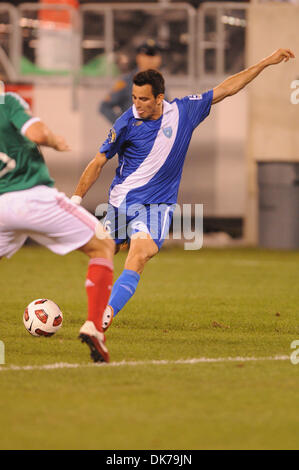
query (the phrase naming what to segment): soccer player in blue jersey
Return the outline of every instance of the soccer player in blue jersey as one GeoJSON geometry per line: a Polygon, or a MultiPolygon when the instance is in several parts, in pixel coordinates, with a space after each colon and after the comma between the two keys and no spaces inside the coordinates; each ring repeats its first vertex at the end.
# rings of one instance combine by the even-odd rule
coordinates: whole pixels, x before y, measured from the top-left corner
{"type": "Polygon", "coordinates": [[[267,67],[295,57],[290,49],[280,49],[256,64],[228,78],[216,87],[202,94],[194,94],[169,103],[164,100],[165,89],[163,76],[157,70],[149,70],[141,72],[134,76],[132,94],[133,106],[117,119],[107,139],[82,174],[72,200],[79,204],[86,193],[99,176],[104,165],[118,153],[119,163],[115,177],[110,188],[108,210],[104,224],[113,236],[117,252],[123,240],[129,240],[130,246],[123,272],[114,284],[103,319],[103,330],[108,328],[113,318],[124,306],[135,292],[142,273],[147,262],[158,253],[168,232],[177,197],[184,162],[193,132],[198,125],[209,115],[211,106],[237,93],[254,79],[267,67]],[[157,217],[151,217],[151,208],[158,204],[160,209],[157,217]]]}

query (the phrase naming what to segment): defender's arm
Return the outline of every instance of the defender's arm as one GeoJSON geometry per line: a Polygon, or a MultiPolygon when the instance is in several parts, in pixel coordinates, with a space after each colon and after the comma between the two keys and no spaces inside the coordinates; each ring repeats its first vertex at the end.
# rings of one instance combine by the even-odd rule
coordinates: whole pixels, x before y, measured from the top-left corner
{"type": "Polygon", "coordinates": [[[41,121],[37,121],[32,123],[25,131],[25,135],[28,139],[32,141],[38,145],[42,145],[50,147],[58,151],[69,151],[70,149],[64,138],[55,134],[41,121]]]}

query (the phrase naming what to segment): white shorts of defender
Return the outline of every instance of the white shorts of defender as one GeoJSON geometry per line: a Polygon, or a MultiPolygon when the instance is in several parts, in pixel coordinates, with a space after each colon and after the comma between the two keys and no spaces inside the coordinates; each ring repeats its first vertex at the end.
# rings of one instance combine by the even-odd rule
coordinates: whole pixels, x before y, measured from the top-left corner
{"type": "Polygon", "coordinates": [[[66,254],[86,244],[92,237],[95,233],[96,228],[99,223],[98,220],[84,209],[71,202],[65,195],[54,188],[43,186],[37,186],[26,190],[10,192],[0,195],[0,257],[5,256],[9,258],[22,247],[28,237],[45,246],[55,253],[62,255],[66,254]]]}

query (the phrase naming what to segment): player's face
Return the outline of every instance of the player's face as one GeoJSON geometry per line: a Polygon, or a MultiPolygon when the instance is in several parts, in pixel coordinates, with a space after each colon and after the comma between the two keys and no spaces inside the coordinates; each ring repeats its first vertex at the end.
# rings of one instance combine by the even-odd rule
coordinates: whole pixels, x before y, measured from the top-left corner
{"type": "Polygon", "coordinates": [[[142,86],[138,86],[133,83],[132,95],[133,103],[135,106],[140,117],[140,118],[154,120],[159,118],[162,114],[162,106],[164,95],[160,94],[155,98],[152,92],[152,86],[148,84],[142,86]]]}

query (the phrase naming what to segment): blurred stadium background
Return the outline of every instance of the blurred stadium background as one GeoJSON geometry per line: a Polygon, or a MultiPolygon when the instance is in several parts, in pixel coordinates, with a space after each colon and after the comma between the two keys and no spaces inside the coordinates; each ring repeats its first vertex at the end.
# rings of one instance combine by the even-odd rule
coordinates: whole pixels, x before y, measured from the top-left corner
{"type": "MultiPolygon", "coordinates": [[[[107,135],[111,124],[99,113],[99,105],[117,76],[133,68],[136,47],[149,38],[155,39],[162,47],[163,69],[170,99],[210,89],[227,77],[256,62],[279,47],[291,47],[298,56],[299,48],[298,24],[299,18],[299,5],[295,2],[204,2],[193,0],[182,2],[164,0],[135,2],[123,1],[116,3],[108,0],[99,2],[68,0],[42,0],[28,3],[16,1],[0,2],[0,74],[8,89],[18,91],[31,105],[34,114],[39,116],[55,131],[66,137],[72,149],[71,156],[62,156],[49,149],[43,151],[58,188],[71,197],[80,174],[107,135]]],[[[179,203],[204,203],[204,232],[223,232],[231,237],[218,238],[219,243],[239,240],[243,243],[274,248],[299,249],[299,224],[298,219],[299,197],[299,158],[298,107],[291,103],[291,83],[299,77],[298,63],[294,62],[267,71],[245,90],[213,108],[210,116],[194,134],[185,166],[180,192],[179,203]]],[[[105,167],[99,183],[94,186],[85,199],[84,206],[93,212],[98,204],[107,201],[107,193],[116,165],[116,160],[105,167]]]]}
{"type": "MultiPolygon", "coordinates": [[[[8,90],[17,91],[31,104],[33,113],[43,119],[54,132],[65,136],[72,149],[71,154],[60,154],[45,147],[43,151],[58,188],[71,196],[82,171],[108,133],[111,124],[99,113],[99,106],[116,77],[133,67],[136,47],[149,38],[155,39],[163,49],[163,70],[170,99],[210,89],[227,77],[258,61],[279,47],[292,48],[297,59],[267,70],[243,91],[213,107],[210,116],[195,132],[186,161],[180,190],[179,203],[204,203],[204,245],[226,245],[225,250],[207,249],[195,252],[166,248],[148,265],[134,299],[117,318],[107,336],[113,364],[91,367],[86,349],[76,339],[85,316],[86,299],[83,287],[87,264],[79,252],[61,258],[40,247],[26,247],[10,260],[1,260],[0,290],[1,294],[0,341],[5,348],[5,361],[0,358],[1,424],[0,449],[152,449],[253,449],[298,449],[298,369],[290,360],[294,340],[298,340],[298,273],[299,249],[299,159],[298,104],[291,103],[292,86],[299,78],[299,4],[294,2],[266,2],[137,1],[111,1],[43,0],[32,2],[0,2],[0,76],[8,90]],[[22,319],[24,308],[33,298],[51,298],[61,306],[64,316],[64,328],[52,338],[32,338],[24,329],[22,319]],[[292,250],[268,250],[234,245],[246,245],[292,250]]],[[[116,166],[116,159],[105,167],[100,180],[84,199],[84,205],[93,212],[98,204],[107,201],[107,192],[116,166]]],[[[126,254],[122,251],[115,259],[115,278],[122,271],[126,254]]]]}

